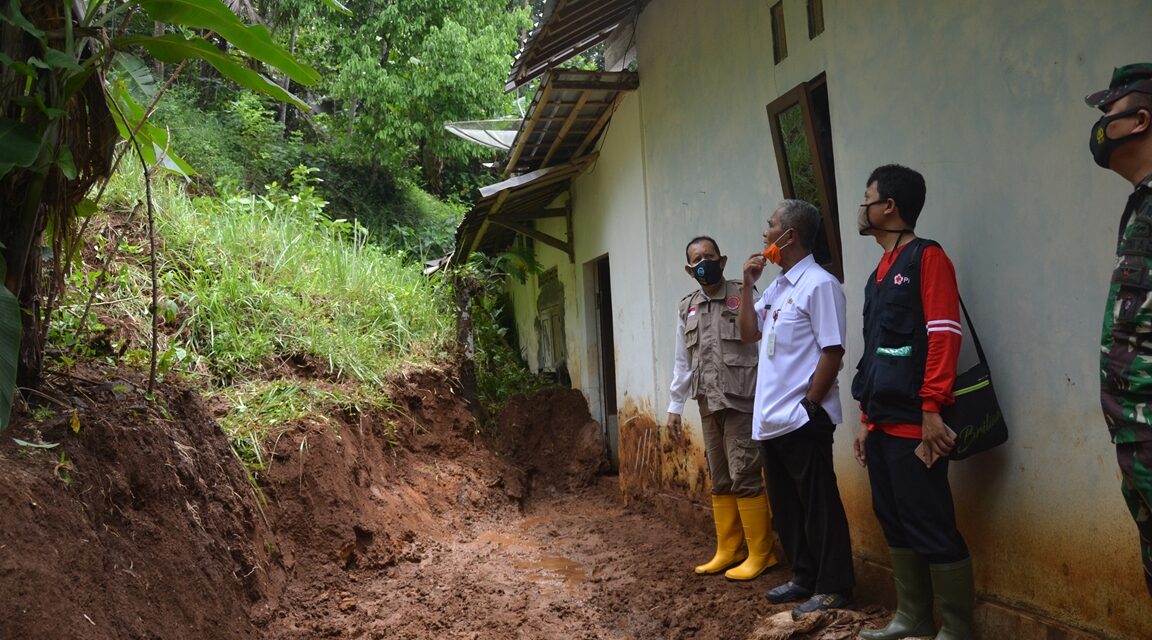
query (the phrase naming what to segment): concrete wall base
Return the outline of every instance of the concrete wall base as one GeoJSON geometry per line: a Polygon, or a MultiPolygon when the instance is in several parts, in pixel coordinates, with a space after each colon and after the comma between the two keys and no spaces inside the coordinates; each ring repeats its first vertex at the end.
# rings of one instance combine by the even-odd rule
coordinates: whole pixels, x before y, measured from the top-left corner
{"type": "MultiPolygon", "coordinates": [[[[998,602],[985,595],[978,597],[975,613],[975,623],[979,638],[1023,640],[1138,640],[1079,629],[1010,604],[998,602]]],[[[874,558],[855,555],[856,582],[855,599],[858,605],[878,605],[891,609],[895,609],[895,593],[890,566],[874,558]]],[[[649,496],[655,511],[663,517],[678,523],[705,536],[713,536],[711,509],[701,501],[676,494],[660,492],[649,496]]]]}
{"type": "MultiPolygon", "coordinates": [[[[1138,640],[1107,635],[1076,628],[1024,609],[1005,603],[998,602],[984,594],[978,596],[974,615],[977,637],[992,639],[1033,640],[1138,640]]],[[[857,603],[862,605],[875,604],[891,609],[895,608],[895,591],[890,567],[875,560],[857,555],[855,559],[857,586],[855,593],[857,603]]]]}

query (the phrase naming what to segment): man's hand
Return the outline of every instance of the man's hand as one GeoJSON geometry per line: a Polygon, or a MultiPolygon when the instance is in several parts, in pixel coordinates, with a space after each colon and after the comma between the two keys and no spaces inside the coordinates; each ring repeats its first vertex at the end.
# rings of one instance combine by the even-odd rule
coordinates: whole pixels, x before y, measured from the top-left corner
{"type": "Polygon", "coordinates": [[[680,442],[682,435],[682,422],[680,414],[668,413],[667,420],[667,427],[669,434],[674,442],[680,442]]]}
{"type": "Polygon", "coordinates": [[[923,411],[922,426],[922,441],[929,451],[939,457],[946,457],[955,446],[955,436],[947,426],[938,412],[923,411]]]}
{"type": "Polygon", "coordinates": [[[868,433],[867,425],[862,424],[853,442],[854,454],[856,460],[862,467],[866,467],[866,456],[865,443],[868,433]]]}
{"type": "Polygon", "coordinates": [[[762,274],[766,264],[766,260],[760,252],[750,255],[743,266],[743,275],[744,283],[746,287],[756,282],[762,274]]]}

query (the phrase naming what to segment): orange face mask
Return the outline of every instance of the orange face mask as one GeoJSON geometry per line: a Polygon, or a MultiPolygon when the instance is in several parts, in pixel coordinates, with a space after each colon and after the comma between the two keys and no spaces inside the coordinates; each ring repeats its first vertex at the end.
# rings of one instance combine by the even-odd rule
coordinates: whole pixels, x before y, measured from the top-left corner
{"type": "MultiPolygon", "coordinates": [[[[779,265],[781,261],[781,250],[782,248],[779,244],[779,238],[766,248],[762,253],[764,258],[773,264],[779,265]]],[[[784,233],[787,233],[792,230],[790,229],[784,233]]],[[[788,246],[787,244],[783,246],[788,246]]]]}

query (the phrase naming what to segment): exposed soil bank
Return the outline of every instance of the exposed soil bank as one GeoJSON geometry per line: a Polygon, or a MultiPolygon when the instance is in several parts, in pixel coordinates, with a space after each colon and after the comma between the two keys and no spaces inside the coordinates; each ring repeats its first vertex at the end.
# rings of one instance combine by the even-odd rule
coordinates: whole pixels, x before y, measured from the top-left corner
{"type": "Polygon", "coordinates": [[[90,371],[51,390],[56,400],[77,408],[78,433],[70,410],[20,416],[7,435],[35,443],[60,443],[50,450],[18,446],[8,437],[0,438],[0,587],[0,638],[340,638],[469,639],[548,638],[851,638],[868,614],[848,613],[795,625],[761,597],[765,589],[787,578],[787,569],[775,569],[751,584],[693,576],[690,567],[711,557],[710,537],[660,517],[642,500],[623,505],[616,480],[599,475],[604,463],[602,440],[579,391],[557,390],[517,400],[500,416],[498,433],[481,436],[449,371],[424,371],[398,375],[392,382],[396,411],[365,414],[345,411],[296,423],[269,445],[274,454],[257,488],[249,482],[205,404],[180,385],[162,385],[155,401],[146,401],[131,371],[90,371]]]}

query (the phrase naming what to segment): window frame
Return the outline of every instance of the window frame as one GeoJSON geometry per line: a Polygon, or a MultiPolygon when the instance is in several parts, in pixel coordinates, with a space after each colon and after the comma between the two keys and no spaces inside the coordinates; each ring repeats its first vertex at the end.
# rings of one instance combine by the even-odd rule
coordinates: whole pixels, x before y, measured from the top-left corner
{"type": "Polygon", "coordinates": [[[772,46],[774,63],[779,64],[788,57],[786,25],[784,11],[784,0],[778,0],[770,9],[770,17],[772,37],[772,46]]]}
{"type": "Polygon", "coordinates": [[[824,11],[823,0],[806,0],[808,23],[808,34],[810,40],[814,39],[825,31],[824,11]]]}
{"type": "Polygon", "coordinates": [[[796,105],[800,105],[808,150],[813,162],[813,171],[820,200],[820,212],[831,261],[825,267],[843,283],[844,277],[842,247],[834,178],[825,169],[831,165],[830,161],[821,150],[816,138],[816,129],[812,95],[813,89],[827,89],[826,76],[821,74],[810,81],[801,83],[769,103],[766,107],[781,186],[785,199],[792,199],[796,197],[780,124],[780,116],[796,105]]]}

